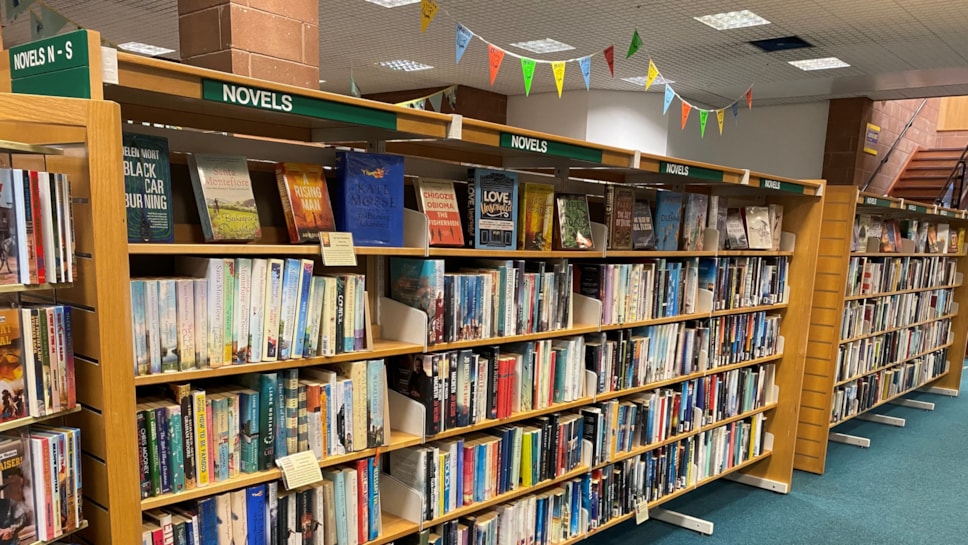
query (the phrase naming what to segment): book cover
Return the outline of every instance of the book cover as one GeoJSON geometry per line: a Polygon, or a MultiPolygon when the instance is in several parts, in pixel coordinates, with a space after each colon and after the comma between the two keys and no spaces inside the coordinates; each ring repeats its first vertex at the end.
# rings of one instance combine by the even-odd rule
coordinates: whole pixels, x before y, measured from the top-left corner
{"type": "MultiPolygon", "coordinates": [[[[37,540],[36,525],[34,518],[34,498],[45,496],[43,488],[33,485],[34,481],[24,438],[19,434],[7,433],[0,436],[0,512],[3,516],[1,529],[7,533],[0,536],[0,543],[6,542],[12,545],[19,543],[31,543],[37,540]]],[[[39,467],[44,465],[44,459],[38,459],[36,463],[39,467]]],[[[41,506],[47,502],[43,499],[39,499],[41,506]]]]}
{"type": "Polygon", "coordinates": [[[287,224],[290,242],[294,243],[311,242],[318,242],[320,231],[336,231],[336,226],[332,206],[323,168],[319,164],[287,163],[276,164],[277,184],[287,224]]]}
{"type": "Polygon", "coordinates": [[[128,242],[173,242],[174,236],[168,139],[164,137],[123,132],[122,136],[123,154],[123,166],[125,182],[128,238],[128,242]]]}
{"type": "Polygon", "coordinates": [[[748,206],[741,209],[746,227],[748,246],[751,249],[764,249],[769,250],[772,246],[772,229],[769,216],[769,208],[765,206],[748,206]]]}
{"type": "Polygon", "coordinates": [[[643,199],[637,199],[634,204],[633,211],[633,220],[632,241],[633,249],[640,250],[651,250],[655,249],[655,234],[653,225],[651,207],[648,201],[643,199]]]}
{"type": "Polygon", "coordinates": [[[587,197],[583,194],[560,193],[555,196],[556,207],[554,236],[558,247],[565,250],[581,250],[594,248],[594,241],[592,237],[591,226],[587,197]]]}
{"type": "Polygon", "coordinates": [[[473,169],[469,171],[468,186],[468,236],[466,240],[468,245],[478,249],[514,249],[517,241],[517,209],[518,179],[516,173],[483,169],[473,169]]]}
{"type": "Polygon", "coordinates": [[[204,235],[206,241],[258,240],[261,236],[261,228],[256,204],[253,194],[246,159],[240,156],[211,155],[207,154],[190,154],[188,160],[196,201],[204,235]]]}
{"type": "Polygon", "coordinates": [[[554,214],[554,186],[549,184],[531,183],[522,183],[520,189],[520,197],[518,227],[518,248],[525,250],[548,251],[552,249],[554,214]]]}
{"type": "MultiPolygon", "coordinates": [[[[779,250],[782,236],[783,218],[783,205],[779,204],[769,204],[769,215],[771,230],[771,250],[779,250]]],[[[900,245],[900,235],[899,224],[895,221],[895,232],[897,236],[897,244],[900,245]]]]}
{"type": "Polygon", "coordinates": [[[29,282],[29,278],[25,278],[27,264],[26,260],[21,261],[21,255],[19,249],[27,243],[24,219],[22,215],[24,211],[22,202],[18,202],[18,198],[22,199],[22,185],[20,185],[21,191],[17,193],[15,184],[21,184],[20,179],[15,180],[15,171],[19,179],[21,172],[6,168],[0,168],[0,221],[3,228],[0,232],[0,284],[13,284],[29,282]]]}
{"type": "Polygon", "coordinates": [[[730,208],[727,210],[726,231],[728,248],[735,250],[749,248],[748,239],[742,211],[738,208],[730,208]]]}
{"type": "Polygon", "coordinates": [[[685,193],[685,208],[682,229],[682,245],[681,249],[687,251],[699,251],[703,250],[703,234],[707,223],[708,195],[695,193],[685,193]]]}
{"type": "Polygon", "coordinates": [[[443,343],[443,321],[444,303],[443,299],[444,279],[444,261],[432,259],[398,258],[390,258],[390,294],[392,299],[425,312],[428,318],[428,344],[443,343]]]}
{"type": "Polygon", "coordinates": [[[682,193],[670,191],[658,191],[656,201],[655,229],[656,237],[655,249],[661,251],[678,251],[682,210],[682,193]]]}
{"type": "Polygon", "coordinates": [[[337,180],[330,187],[337,231],[353,233],[354,244],[361,246],[401,247],[403,243],[404,160],[402,156],[341,151],[337,155],[337,180]]]}
{"type": "Polygon", "coordinates": [[[606,186],[605,203],[605,222],[608,227],[608,249],[617,250],[633,249],[634,215],[636,202],[634,188],[611,184],[606,186]]]}
{"type": "Polygon", "coordinates": [[[304,259],[300,261],[301,272],[299,280],[294,332],[293,330],[291,358],[300,358],[305,356],[305,342],[312,283],[313,279],[313,261],[308,259],[304,259]]]}
{"type": "Polygon", "coordinates": [[[367,448],[375,448],[387,444],[385,432],[384,412],[385,406],[384,402],[386,395],[386,374],[384,360],[368,360],[366,364],[367,414],[367,448]]]}
{"type": "Polygon", "coordinates": [[[417,196],[418,211],[422,212],[427,216],[430,238],[430,246],[464,246],[464,241],[460,210],[458,205],[453,181],[421,177],[417,179],[414,185],[417,196]]]}
{"type": "Polygon", "coordinates": [[[281,307],[283,296],[283,271],[285,266],[282,259],[270,258],[267,263],[265,287],[264,334],[264,344],[262,352],[262,361],[276,361],[280,359],[278,353],[278,344],[281,307]]]}
{"type": "MultiPolygon", "coordinates": [[[[947,253],[949,249],[949,232],[950,234],[949,224],[945,223],[939,223],[936,228],[937,232],[937,245],[939,253],[947,253]]],[[[885,225],[884,231],[890,231],[885,225]]]]}

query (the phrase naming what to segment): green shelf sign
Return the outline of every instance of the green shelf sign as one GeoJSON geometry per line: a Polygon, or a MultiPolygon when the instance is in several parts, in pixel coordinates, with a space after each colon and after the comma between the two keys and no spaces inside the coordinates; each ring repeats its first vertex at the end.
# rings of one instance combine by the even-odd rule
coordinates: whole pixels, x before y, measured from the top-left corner
{"type": "Polygon", "coordinates": [[[91,98],[90,63],[88,48],[88,33],[85,29],[32,42],[11,48],[8,53],[11,79],[11,88],[14,93],[83,98],[91,98]]]}
{"type": "Polygon", "coordinates": [[[660,161],[659,170],[659,174],[664,174],[688,177],[717,181],[723,181],[724,177],[723,171],[703,167],[663,161],[660,161]]]}
{"type": "Polygon", "coordinates": [[[923,214],[929,212],[927,207],[914,204],[906,204],[905,207],[906,210],[914,212],[923,214]]]}
{"type": "Polygon", "coordinates": [[[766,178],[761,178],[760,183],[760,187],[770,189],[792,193],[800,194],[804,194],[804,188],[802,185],[766,178]]]}
{"type": "Polygon", "coordinates": [[[893,202],[889,200],[871,196],[863,196],[863,205],[891,208],[893,203],[893,202]]]}
{"type": "Polygon", "coordinates": [[[597,163],[601,163],[604,153],[599,149],[532,137],[503,132],[500,135],[500,147],[510,149],[537,153],[597,163]]]}

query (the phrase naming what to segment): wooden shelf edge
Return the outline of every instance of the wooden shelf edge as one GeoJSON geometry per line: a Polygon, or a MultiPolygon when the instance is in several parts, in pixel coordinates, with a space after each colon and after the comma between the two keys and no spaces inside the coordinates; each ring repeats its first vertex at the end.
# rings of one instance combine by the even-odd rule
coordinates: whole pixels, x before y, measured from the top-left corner
{"type": "MultiPolygon", "coordinates": [[[[294,244],[222,243],[128,243],[128,251],[130,255],[278,255],[293,255],[316,256],[320,255],[320,247],[316,244],[294,244]]],[[[424,257],[424,248],[396,247],[379,247],[357,246],[355,250],[356,255],[379,255],[424,257]]]]}
{"type": "Polygon", "coordinates": [[[905,358],[905,359],[893,362],[855,376],[835,382],[833,388],[835,389],[867,376],[901,365],[909,361],[941,350],[945,350],[952,347],[953,343],[950,342],[943,345],[905,358]]]}
{"type": "Polygon", "coordinates": [[[39,291],[46,291],[56,289],[72,288],[75,284],[71,283],[67,283],[51,284],[47,283],[41,284],[21,284],[10,284],[0,285],[0,293],[15,293],[39,291]]]}
{"type": "Polygon", "coordinates": [[[52,540],[46,541],[37,541],[30,544],[31,545],[49,545],[61,542],[60,541],[71,536],[87,528],[89,524],[87,520],[83,520],[77,527],[70,530],[64,532],[58,537],[52,540]]]}
{"type": "Polygon", "coordinates": [[[852,295],[848,295],[844,297],[844,301],[852,301],[866,299],[872,299],[919,292],[960,288],[963,285],[959,283],[950,285],[937,286],[918,288],[913,288],[872,294],[852,295]]]}
{"type": "Polygon", "coordinates": [[[601,331],[601,326],[592,324],[576,324],[569,328],[518,335],[469,340],[435,344],[427,347],[427,353],[464,349],[499,344],[501,345],[534,340],[541,340],[588,334],[601,331]]]}
{"type": "Polygon", "coordinates": [[[426,437],[428,441],[434,441],[467,434],[497,426],[503,424],[517,422],[553,413],[587,405],[594,403],[595,399],[590,396],[573,401],[555,404],[548,407],[525,412],[515,413],[508,417],[500,419],[489,419],[483,422],[464,427],[449,429],[438,434],[426,437]]]}
{"type": "Polygon", "coordinates": [[[948,314],[942,316],[911,323],[906,325],[890,328],[885,330],[840,340],[838,344],[844,344],[891,333],[928,324],[945,319],[954,319],[958,314],[948,314]]]}
{"type": "Polygon", "coordinates": [[[949,370],[931,378],[923,383],[907,390],[902,391],[893,396],[877,402],[870,407],[864,410],[844,418],[835,422],[830,422],[827,427],[831,429],[870,411],[881,406],[906,395],[939,380],[949,374],[950,370],[949,370]]]}
{"type": "Polygon", "coordinates": [[[40,423],[75,413],[79,412],[83,409],[79,404],[73,408],[40,417],[29,417],[3,422],[0,426],[0,432],[3,432],[31,425],[40,423]]]}

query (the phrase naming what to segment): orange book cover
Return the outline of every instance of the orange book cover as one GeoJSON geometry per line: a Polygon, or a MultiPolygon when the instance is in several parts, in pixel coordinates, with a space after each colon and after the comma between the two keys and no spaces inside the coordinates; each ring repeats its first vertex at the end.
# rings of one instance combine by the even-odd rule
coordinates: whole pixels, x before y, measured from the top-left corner
{"type": "Polygon", "coordinates": [[[552,228],[554,208],[554,186],[548,184],[526,183],[521,185],[521,193],[519,209],[519,238],[518,249],[545,251],[551,250],[552,240],[552,228]]]}
{"type": "Polygon", "coordinates": [[[323,170],[320,165],[293,163],[281,163],[276,166],[277,183],[286,219],[290,241],[294,243],[311,242],[318,242],[320,232],[335,231],[335,223],[330,199],[323,170]]]}
{"type": "Polygon", "coordinates": [[[458,205],[453,181],[427,178],[420,178],[414,183],[417,194],[418,209],[426,215],[428,222],[431,246],[463,246],[464,242],[460,210],[458,205]]]}

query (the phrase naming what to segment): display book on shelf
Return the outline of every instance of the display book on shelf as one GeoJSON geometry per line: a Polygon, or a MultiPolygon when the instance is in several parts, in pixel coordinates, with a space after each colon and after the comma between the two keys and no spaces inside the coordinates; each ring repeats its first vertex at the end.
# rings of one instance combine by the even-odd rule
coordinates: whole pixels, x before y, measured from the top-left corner
{"type": "Polygon", "coordinates": [[[916,389],[955,396],[959,390],[968,324],[958,311],[965,294],[964,279],[966,268],[964,237],[968,222],[963,211],[860,192],[855,187],[828,187],[822,236],[831,243],[821,249],[814,305],[797,443],[796,462],[797,468],[823,474],[828,441],[834,440],[866,447],[871,443],[865,438],[836,432],[836,426],[855,417],[887,424],[904,425],[903,419],[871,413],[886,402],[931,409],[932,403],[900,399],[916,389]]]}

